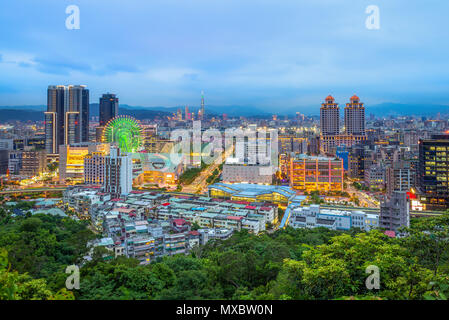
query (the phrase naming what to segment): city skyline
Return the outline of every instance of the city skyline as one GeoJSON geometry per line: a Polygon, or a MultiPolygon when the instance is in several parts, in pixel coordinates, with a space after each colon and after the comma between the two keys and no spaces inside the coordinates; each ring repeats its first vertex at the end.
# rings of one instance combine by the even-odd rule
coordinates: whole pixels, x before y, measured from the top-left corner
{"type": "Polygon", "coordinates": [[[291,315],[302,311],[301,300],[332,301],[392,301],[449,300],[449,86],[448,1],[436,0],[431,2],[319,0],[187,0],[97,0],[20,0],[0,2],[0,223],[0,300],[142,301],[145,315],[162,314],[213,319],[229,315],[291,315]]]}
{"type": "Polygon", "coordinates": [[[280,5],[270,1],[257,5],[250,1],[244,3],[195,1],[191,3],[154,2],[150,4],[131,1],[125,7],[111,1],[80,2],[80,30],[67,30],[65,24],[67,3],[40,2],[23,7],[20,3],[8,3],[8,10],[0,10],[1,31],[0,44],[0,71],[5,76],[0,82],[0,105],[36,105],[45,101],[45,85],[56,83],[82,83],[92,89],[92,101],[106,92],[116,92],[126,105],[161,106],[198,105],[200,92],[204,89],[208,105],[232,105],[255,106],[267,112],[289,108],[316,105],[329,93],[341,103],[354,94],[361,97],[367,106],[387,102],[411,104],[447,104],[446,93],[449,83],[446,58],[449,48],[444,40],[448,29],[444,15],[449,5],[440,1],[430,8],[423,4],[412,7],[405,1],[378,4],[380,12],[380,30],[370,30],[365,27],[367,3],[345,3],[341,1],[284,2],[280,5]],[[119,18],[120,23],[109,19],[111,15],[119,18]]]}

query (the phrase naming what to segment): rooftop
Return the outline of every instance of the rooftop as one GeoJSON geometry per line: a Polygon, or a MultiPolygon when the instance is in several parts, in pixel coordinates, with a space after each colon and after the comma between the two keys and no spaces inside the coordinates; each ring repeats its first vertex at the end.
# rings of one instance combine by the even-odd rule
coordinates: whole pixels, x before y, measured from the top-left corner
{"type": "Polygon", "coordinates": [[[217,184],[210,185],[208,189],[217,189],[231,194],[234,196],[251,197],[255,197],[259,195],[267,194],[272,193],[278,193],[288,198],[290,198],[296,195],[296,192],[289,187],[283,186],[264,185],[254,184],[248,184],[238,183],[234,184],[216,183],[217,184]]]}

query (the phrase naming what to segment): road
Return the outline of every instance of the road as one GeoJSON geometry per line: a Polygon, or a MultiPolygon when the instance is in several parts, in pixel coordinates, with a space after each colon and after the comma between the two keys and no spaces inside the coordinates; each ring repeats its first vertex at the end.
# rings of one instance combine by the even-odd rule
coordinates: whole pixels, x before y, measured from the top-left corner
{"type": "Polygon", "coordinates": [[[359,200],[361,205],[364,206],[366,205],[369,208],[379,208],[379,204],[380,205],[378,201],[374,199],[364,192],[356,189],[352,186],[352,180],[349,180],[348,182],[346,191],[352,196],[354,193],[359,200]]]}
{"type": "Polygon", "coordinates": [[[0,191],[0,194],[8,194],[27,193],[46,192],[51,192],[62,191],[66,190],[66,187],[48,187],[44,188],[36,188],[22,189],[8,190],[4,190],[0,191]]]}
{"type": "Polygon", "coordinates": [[[225,162],[226,158],[230,156],[233,152],[233,148],[231,147],[224,152],[221,157],[217,157],[217,159],[199,174],[197,178],[189,185],[183,187],[182,192],[185,193],[205,193],[208,185],[207,178],[211,176],[213,172],[217,169],[219,170],[220,165],[225,162]]]}

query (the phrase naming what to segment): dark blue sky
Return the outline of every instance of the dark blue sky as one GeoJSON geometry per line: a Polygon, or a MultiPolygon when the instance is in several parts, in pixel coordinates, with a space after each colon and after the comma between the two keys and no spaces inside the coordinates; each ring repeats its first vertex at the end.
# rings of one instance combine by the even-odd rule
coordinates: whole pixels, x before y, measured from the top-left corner
{"type": "Polygon", "coordinates": [[[206,102],[211,105],[250,105],[268,109],[319,105],[330,92],[343,104],[356,92],[367,105],[385,102],[449,104],[449,0],[406,1],[400,0],[179,0],[1,0],[0,8],[0,105],[45,104],[47,84],[86,84],[91,91],[91,102],[97,102],[101,92],[117,92],[121,103],[146,106],[199,105],[201,89],[205,91],[206,102]],[[73,3],[80,8],[80,30],[66,30],[66,7],[73,3]],[[380,30],[368,30],[365,26],[367,5],[377,5],[380,10],[380,30]]]}

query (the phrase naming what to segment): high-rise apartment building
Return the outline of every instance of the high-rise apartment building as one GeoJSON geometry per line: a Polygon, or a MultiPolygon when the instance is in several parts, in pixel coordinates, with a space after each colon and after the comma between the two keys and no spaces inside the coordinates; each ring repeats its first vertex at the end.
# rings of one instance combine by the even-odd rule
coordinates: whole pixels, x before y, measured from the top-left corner
{"type": "Polygon", "coordinates": [[[320,110],[320,121],[321,135],[324,136],[333,135],[337,135],[340,133],[339,126],[339,108],[338,103],[335,103],[335,99],[330,95],[325,99],[325,103],[322,104],[320,110]]]}
{"type": "Polygon", "coordinates": [[[350,98],[350,102],[346,104],[344,111],[345,115],[345,131],[346,135],[360,135],[365,136],[365,111],[364,104],[360,102],[360,100],[358,96],[355,95],[350,98]]]}
{"type": "Polygon", "coordinates": [[[412,162],[403,160],[396,162],[392,163],[386,170],[386,189],[388,195],[392,195],[394,191],[402,191],[407,192],[411,190],[414,185],[415,177],[416,173],[412,166],[412,162]]]}
{"type": "Polygon", "coordinates": [[[103,185],[104,181],[105,167],[105,154],[102,152],[94,152],[84,157],[84,183],[87,184],[99,185],[103,185]]]}
{"type": "Polygon", "coordinates": [[[116,196],[125,195],[129,194],[132,190],[133,171],[132,170],[132,160],[130,155],[125,154],[121,154],[120,149],[116,147],[111,147],[109,155],[105,157],[105,170],[103,186],[105,192],[113,194],[116,196]]]}
{"type": "Polygon", "coordinates": [[[337,146],[344,145],[348,147],[358,144],[366,140],[365,125],[365,110],[364,106],[356,95],[350,98],[350,103],[346,104],[345,111],[345,132],[340,133],[339,122],[339,107],[332,96],[327,97],[321,107],[320,112],[320,123],[321,127],[320,144],[320,149],[322,153],[335,155],[337,146]]]}
{"type": "Polygon", "coordinates": [[[432,135],[430,139],[419,139],[419,160],[418,169],[417,186],[421,202],[423,204],[424,210],[446,210],[449,206],[449,135],[432,135]]]}
{"type": "Polygon", "coordinates": [[[379,220],[379,227],[389,230],[397,232],[399,228],[404,227],[409,227],[410,223],[409,200],[408,201],[406,192],[394,191],[391,196],[384,202],[381,205],[379,220]]]}
{"type": "Polygon", "coordinates": [[[77,143],[82,142],[87,142],[89,139],[89,91],[85,86],[77,85],[59,86],[49,86],[47,92],[47,110],[45,113],[45,148],[48,154],[58,154],[60,145],[77,143]]]}

